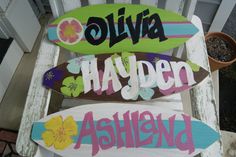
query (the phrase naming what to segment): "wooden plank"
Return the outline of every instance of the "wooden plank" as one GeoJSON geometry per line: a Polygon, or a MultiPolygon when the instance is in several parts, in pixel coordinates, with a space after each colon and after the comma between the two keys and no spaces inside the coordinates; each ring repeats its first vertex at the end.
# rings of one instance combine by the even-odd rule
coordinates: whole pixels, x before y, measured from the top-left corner
{"type": "Polygon", "coordinates": [[[106,0],[88,0],[89,4],[90,5],[101,4],[105,4],[106,2],[106,0]]]}
{"type": "Polygon", "coordinates": [[[214,88],[215,95],[216,101],[216,108],[218,116],[219,119],[219,70],[215,70],[217,71],[212,72],[212,77],[214,88]]]}
{"type": "Polygon", "coordinates": [[[49,151],[46,149],[40,146],[38,146],[38,150],[34,156],[35,157],[55,157],[55,154],[53,152],[49,151]]]}
{"type": "Polygon", "coordinates": [[[207,3],[214,4],[215,5],[219,5],[220,3],[220,1],[216,0],[198,0],[198,2],[207,3]]]}
{"type": "Polygon", "coordinates": [[[114,0],[114,3],[132,3],[132,0],[114,0]]]}
{"type": "Polygon", "coordinates": [[[191,20],[195,10],[197,2],[197,0],[186,0],[183,10],[183,11],[182,15],[186,17],[187,17],[188,20],[191,20]]]}
{"type": "MultiPolygon", "coordinates": [[[[174,4],[173,1],[174,0],[166,0],[165,5],[165,9],[171,11],[175,12],[181,15],[182,13],[185,0],[175,0],[174,4]]],[[[174,50],[169,50],[169,52],[168,53],[174,56],[177,56],[177,54],[181,53],[183,49],[181,48],[182,49],[176,48],[172,49],[174,50]]]]}
{"type": "Polygon", "coordinates": [[[0,79],[0,102],[1,102],[6,90],[6,88],[2,82],[1,81],[0,79]]]}
{"type": "Polygon", "coordinates": [[[81,7],[81,1],[79,0],[62,0],[63,8],[64,6],[64,11],[66,12],[70,11],[79,7],[81,7]]]}
{"type": "Polygon", "coordinates": [[[0,12],[3,13],[6,11],[9,5],[10,2],[11,4],[11,1],[9,0],[1,0],[0,3],[0,12]]]}
{"type": "Polygon", "coordinates": [[[31,81],[30,86],[26,100],[25,107],[22,118],[17,141],[16,148],[18,153],[23,156],[32,156],[36,153],[37,147],[35,143],[30,140],[31,129],[33,122],[38,120],[43,117],[47,114],[48,107],[51,95],[51,91],[48,90],[41,85],[43,73],[50,68],[51,68],[56,65],[59,55],[59,47],[52,44],[46,39],[48,38],[44,38],[42,41],[39,51],[31,81]]]}
{"type": "MultiPolygon", "coordinates": [[[[180,99],[180,95],[175,93],[176,97],[170,96],[165,97],[165,99],[154,99],[150,101],[146,101],[136,102],[136,103],[137,104],[141,104],[145,105],[156,106],[167,108],[173,110],[183,112],[183,107],[182,103],[180,99]]],[[[64,99],[62,103],[62,110],[82,105],[93,104],[104,103],[104,101],[87,100],[83,99],[64,99]]],[[[135,103],[131,103],[134,105],[135,103]]],[[[132,102],[128,102],[130,103],[132,102]]]]}
{"type": "Polygon", "coordinates": [[[19,63],[20,62],[23,55],[23,51],[22,50],[19,46],[15,40],[13,40],[6,53],[1,64],[0,65],[0,82],[3,87],[1,87],[0,101],[0,103],[5,93],[17,67],[19,63]]]}
{"type": "Polygon", "coordinates": [[[5,39],[9,39],[10,35],[9,34],[7,29],[6,31],[6,26],[4,26],[4,21],[3,23],[2,19],[0,19],[0,38],[5,39]]]}
{"type": "Polygon", "coordinates": [[[39,8],[36,3],[36,2],[32,0],[28,0],[28,3],[29,1],[31,8],[32,6],[32,9],[38,19],[42,14],[40,12],[39,8]]]}
{"type": "MultiPolygon", "coordinates": [[[[186,17],[187,17],[188,20],[191,20],[195,10],[197,2],[197,0],[186,0],[185,3],[183,10],[183,11],[182,15],[186,17]]],[[[185,91],[180,93],[183,105],[183,108],[184,112],[190,115],[192,115],[192,110],[191,105],[188,104],[191,104],[190,96],[189,91],[185,91]]],[[[186,49],[185,45],[183,46],[182,46],[178,49],[175,50],[174,55],[174,56],[182,58],[185,58],[186,60],[186,49]]]]}
{"type": "Polygon", "coordinates": [[[183,112],[188,114],[191,115],[192,115],[192,108],[190,104],[191,104],[190,95],[189,91],[185,91],[181,93],[181,98],[183,106],[183,112]]]}
{"type": "MultiPolygon", "coordinates": [[[[206,123],[218,132],[220,132],[219,127],[219,121],[217,116],[216,107],[216,102],[214,93],[213,84],[211,77],[209,76],[198,86],[190,90],[190,94],[191,104],[193,116],[197,118],[206,123]]],[[[199,32],[192,38],[186,43],[187,57],[187,58],[193,62],[197,63],[201,66],[210,71],[208,60],[208,57],[206,47],[204,39],[204,35],[201,21],[197,16],[193,16],[192,22],[199,28],[199,32]]],[[[216,142],[204,152],[200,155],[203,157],[222,157],[223,148],[222,147],[222,140],[220,140],[216,142]]]]}
{"type": "MultiPolygon", "coordinates": [[[[174,94],[172,95],[156,99],[155,98],[152,102],[153,105],[162,105],[169,108],[174,110],[178,110],[183,111],[183,106],[181,101],[181,97],[180,94],[174,94]]],[[[148,5],[153,6],[157,6],[158,4],[158,0],[140,0],[140,4],[148,5]]],[[[165,55],[167,55],[171,56],[172,54],[172,52],[170,51],[166,52],[165,51],[165,55]]]]}
{"type": "Polygon", "coordinates": [[[45,14],[46,11],[45,10],[43,4],[41,0],[35,0],[36,3],[40,11],[40,14],[45,14]]]}
{"type": "Polygon", "coordinates": [[[175,0],[173,4],[173,0],[166,0],[165,7],[166,10],[172,11],[180,14],[181,16],[184,6],[185,0],[175,0]]]}
{"type": "MultiPolygon", "coordinates": [[[[180,13],[184,16],[188,18],[188,20],[191,20],[194,13],[197,1],[198,0],[185,0],[185,4],[181,4],[184,5],[180,10],[180,13]]],[[[181,45],[179,48],[175,48],[173,51],[173,56],[181,58],[183,56],[183,52],[185,52],[184,49],[185,48],[184,45],[181,45]]]]}
{"type": "Polygon", "coordinates": [[[219,7],[212,23],[210,27],[209,32],[221,32],[221,31],[223,28],[228,18],[236,3],[236,0],[222,0],[222,1],[219,7]]]}
{"type": "Polygon", "coordinates": [[[158,0],[140,0],[140,4],[153,6],[157,6],[158,2],[158,0]]]}
{"type": "Polygon", "coordinates": [[[181,102],[181,100],[180,93],[175,93],[177,94],[174,94],[167,96],[155,99],[158,101],[162,101],[171,102],[171,101],[176,102],[181,102]]]}
{"type": "Polygon", "coordinates": [[[53,15],[54,18],[56,18],[64,14],[64,9],[63,8],[62,1],[60,0],[49,0],[50,5],[53,15]]]}
{"type": "Polygon", "coordinates": [[[149,101],[148,100],[148,104],[147,101],[138,102],[138,104],[146,105],[151,106],[161,107],[172,110],[180,112],[183,112],[183,105],[181,101],[177,101],[169,99],[163,100],[154,99],[149,101]]]}

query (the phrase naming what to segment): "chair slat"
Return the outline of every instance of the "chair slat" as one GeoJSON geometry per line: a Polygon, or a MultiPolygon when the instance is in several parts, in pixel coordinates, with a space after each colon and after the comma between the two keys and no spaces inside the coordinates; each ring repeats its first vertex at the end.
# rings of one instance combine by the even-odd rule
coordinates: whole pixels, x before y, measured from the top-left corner
{"type": "Polygon", "coordinates": [[[105,4],[106,2],[106,0],[88,0],[89,4],[90,5],[101,4],[105,4]]]}
{"type": "Polygon", "coordinates": [[[67,12],[79,7],[81,7],[81,1],[79,0],[62,0],[63,7],[65,12],[67,12]]]}
{"type": "MultiPolygon", "coordinates": [[[[169,97],[174,99],[170,99],[166,98],[167,99],[160,98],[159,100],[159,98],[148,101],[132,102],[128,102],[130,103],[146,105],[156,106],[168,108],[172,110],[174,110],[178,111],[183,112],[183,106],[181,100],[178,99],[180,98],[179,94],[177,94],[174,96],[169,97]]],[[[72,99],[64,99],[62,104],[62,110],[67,109],[78,106],[83,105],[90,104],[94,104],[99,105],[99,103],[104,103],[104,101],[87,100],[83,99],[76,99],[78,100],[72,99]]]]}
{"type": "Polygon", "coordinates": [[[17,140],[16,147],[18,153],[23,156],[32,156],[36,153],[37,147],[37,146],[34,142],[30,140],[31,130],[32,125],[34,121],[37,121],[47,114],[49,104],[51,95],[51,91],[47,89],[42,86],[42,77],[45,72],[46,71],[56,65],[59,55],[59,47],[50,43],[45,36],[41,44],[37,58],[29,89],[26,100],[25,107],[22,118],[17,140]]]}
{"type": "MultiPolygon", "coordinates": [[[[166,107],[172,109],[172,110],[183,111],[183,106],[181,101],[181,97],[179,93],[177,94],[176,94],[169,96],[165,97],[152,100],[148,102],[149,105],[156,105],[166,107]]],[[[158,2],[158,0],[140,0],[140,4],[148,5],[153,6],[157,6],[158,2]]],[[[169,51],[164,54],[171,55],[172,55],[172,51],[169,51]]],[[[146,102],[137,102],[135,103],[142,104],[146,104],[148,103],[146,102]]]]}
{"type": "MultiPolygon", "coordinates": [[[[181,4],[186,0],[175,0],[173,4],[173,0],[166,0],[165,3],[164,9],[174,12],[179,13],[183,11],[184,10],[180,9],[184,7],[181,7],[181,4]]],[[[165,53],[166,54],[170,54],[168,55],[175,56],[178,52],[179,54],[179,49],[178,48],[176,49],[170,50],[165,53]]],[[[164,2],[162,1],[161,1],[162,3],[164,2]]]]}
{"type": "Polygon", "coordinates": [[[158,0],[140,0],[140,4],[153,6],[157,6],[158,2],[158,0]]]}
{"type": "Polygon", "coordinates": [[[132,3],[132,0],[114,0],[114,3],[132,3]]]}
{"type": "MultiPolygon", "coordinates": [[[[216,102],[211,74],[202,82],[202,83],[195,87],[190,90],[190,99],[192,110],[193,116],[204,122],[210,126],[215,130],[220,133],[219,126],[219,122],[216,106],[216,102]]],[[[204,39],[204,34],[201,21],[197,16],[193,16],[192,21],[193,25],[194,23],[200,31],[193,37],[187,41],[186,46],[188,59],[193,62],[196,63],[207,70],[210,71],[207,53],[206,46],[204,39]]],[[[220,139],[220,140],[216,142],[207,149],[202,153],[201,157],[222,157],[223,147],[222,143],[222,139],[220,139]]]]}
{"type": "MultiPolygon", "coordinates": [[[[183,10],[184,8],[184,4],[186,0],[175,0],[173,4],[173,0],[166,0],[165,7],[166,10],[172,11],[182,15],[183,10]]],[[[183,49],[182,45],[181,47],[177,48],[174,49],[169,52],[172,52],[172,55],[177,57],[182,55],[183,49]]]]}
{"type": "Polygon", "coordinates": [[[175,0],[173,3],[173,0],[166,0],[165,7],[166,10],[169,10],[177,13],[182,14],[183,8],[184,8],[184,4],[185,0],[175,0]]]}
{"type": "MultiPolygon", "coordinates": [[[[179,7],[181,8],[179,12],[180,14],[180,11],[183,15],[184,16],[188,18],[190,20],[191,20],[194,13],[195,8],[196,6],[197,0],[185,0],[185,4],[184,7],[179,7]]],[[[184,49],[184,45],[180,46],[179,48],[175,48],[173,51],[173,56],[181,58],[183,55],[184,49]]]]}
{"type": "Polygon", "coordinates": [[[185,3],[183,11],[182,15],[183,13],[183,17],[184,16],[188,18],[188,20],[191,20],[195,10],[197,2],[197,0],[187,0],[185,3]]]}
{"type": "Polygon", "coordinates": [[[53,152],[49,151],[41,146],[38,146],[38,149],[34,157],[55,157],[55,154],[53,152]]]}

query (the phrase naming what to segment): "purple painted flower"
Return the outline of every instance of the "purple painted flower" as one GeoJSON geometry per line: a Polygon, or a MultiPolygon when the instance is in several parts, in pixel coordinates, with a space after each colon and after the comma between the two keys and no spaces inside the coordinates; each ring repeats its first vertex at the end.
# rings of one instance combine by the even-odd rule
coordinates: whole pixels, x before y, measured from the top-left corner
{"type": "Polygon", "coordinates": [[[62,75],[63,75],[62,71],[55,68],[54,68],[50,70],[45,73],[43,79],[43,85],[47,87],[52,88],[54,84],[54,82],[59,81],[61,78],[62,80],[62,75]]]}

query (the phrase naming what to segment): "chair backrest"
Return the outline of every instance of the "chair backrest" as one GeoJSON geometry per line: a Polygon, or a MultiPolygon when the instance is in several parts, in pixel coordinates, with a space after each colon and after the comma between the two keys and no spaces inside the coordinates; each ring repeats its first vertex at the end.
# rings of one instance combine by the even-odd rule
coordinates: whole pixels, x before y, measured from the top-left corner
{"type": "Polygon", "coordinates": [[[98,4],[113,3],[123,3],[142,4],[154,6],[175,12],[187,17],[190,19],[192,16],[195,9],[196,4],[197,0],[150,0],[50,0],[50,4],[52,9],[53,15],[55,18],[62,15],[67,12],[76,8],[85,6],[90,5],[98,4]]]}

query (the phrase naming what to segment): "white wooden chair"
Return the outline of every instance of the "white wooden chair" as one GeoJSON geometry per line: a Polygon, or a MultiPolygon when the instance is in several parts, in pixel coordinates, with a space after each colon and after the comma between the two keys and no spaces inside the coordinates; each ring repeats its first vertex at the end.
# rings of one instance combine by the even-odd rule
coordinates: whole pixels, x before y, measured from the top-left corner
{"type": "MultiPolygon", "coordinates": [[[[38,120],[47,115],[48,108],[51,96],[51,91],[42,86],[42,77],[45,71],[57,65],[60,50],[59,47],[49,42],[46,35],[42,41],[32,78],[23,114],[16,146],[18,151],[22,156],[53,157],[54,154],[38,146],[30,139],[31,129],[33,122],[38,120]]],[[[54,18],[62,15],[66,12],[85,5],[90,5],[106,3],[130,3],[150,5],[155,6],[176,12],[185,16],[190,20],[198,27],[200,31],[183,46],[168,52],[168,54],[180,57],[186,57],[190,60],[209,70],[209,66],[202,27],[201,19],[193,15],[197,0],[122,0],[98,0],[49,0],[52,10],[54,18]],[[183,53],[182,55],[183,50],[187,50],[183,53]]],[[[152,100],[147,104],[161,106],[170,108],[175,110],[184,111],[205,122],[214,129],[219,132],[219,123],[214,92],[212,78],[211,80],[211,73],[204,81],[189,91],[180,94],[176,94],[171,96],[152,100]]],[[[205,157],[222,157],[222,142],[219,140],[211,146],[203,153],[201,155],[205,157]]],[[[84,100],[76,101],[78,100],[70,100],[64,99],[62,106],[73,107],[71,106],[91,103],[90,101],[84,100]]]]}

